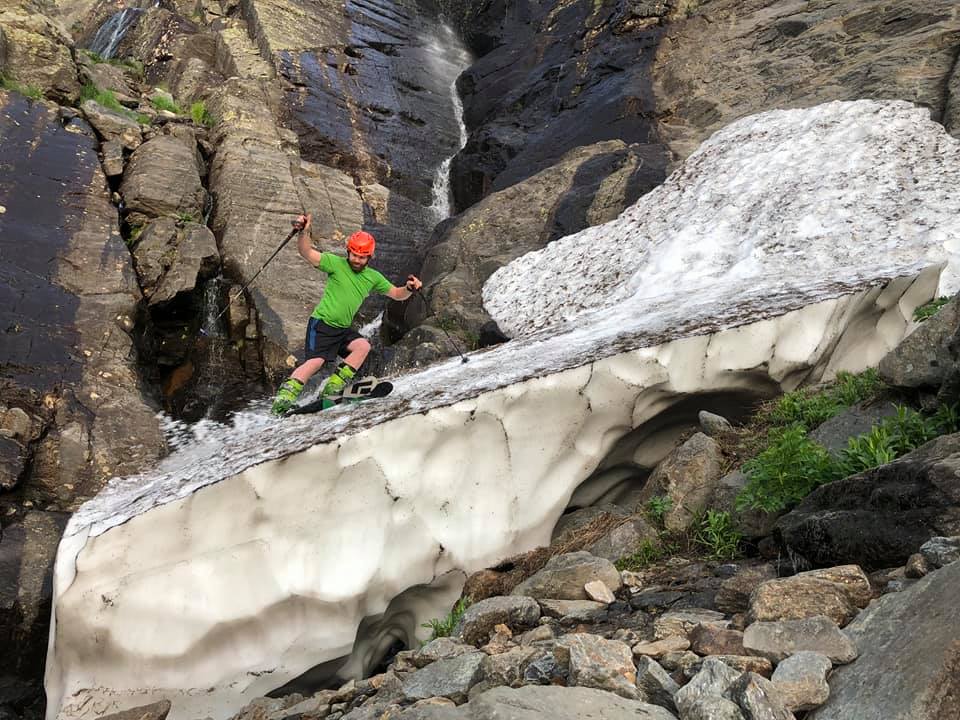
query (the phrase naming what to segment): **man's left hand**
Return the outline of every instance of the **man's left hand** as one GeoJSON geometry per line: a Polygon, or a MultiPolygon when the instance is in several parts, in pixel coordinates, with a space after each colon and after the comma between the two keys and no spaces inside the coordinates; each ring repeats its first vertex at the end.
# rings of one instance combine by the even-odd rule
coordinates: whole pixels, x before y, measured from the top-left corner
{"type": "Polygon", "coordinates": [[[412,293],[417,291],[422,288],[422,283],[416,276],[412,275],[408,275],[408,277],[405,286],[408,291],[412,293]]]}

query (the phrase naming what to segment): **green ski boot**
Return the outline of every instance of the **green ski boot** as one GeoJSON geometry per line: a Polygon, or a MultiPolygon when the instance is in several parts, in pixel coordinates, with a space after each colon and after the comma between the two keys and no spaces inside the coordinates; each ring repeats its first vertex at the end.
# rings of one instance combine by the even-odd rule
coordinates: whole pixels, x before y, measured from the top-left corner
{"type": "Polygon", "coordinates": [[[324,410],[336,405],[339,397],[355,375],[355,370],[344,362],[341,362],[335,371],[328,379],[321,392],[321,398],[324,410]]]}
{"type": "Polygon", "coordinates": [[[305,385],[295,378],[291,377],[286,380],[280,387],[277,394],[271,409],[271,414],[279,416],[283,415],[287,412],[295,405],[305,385]]]}

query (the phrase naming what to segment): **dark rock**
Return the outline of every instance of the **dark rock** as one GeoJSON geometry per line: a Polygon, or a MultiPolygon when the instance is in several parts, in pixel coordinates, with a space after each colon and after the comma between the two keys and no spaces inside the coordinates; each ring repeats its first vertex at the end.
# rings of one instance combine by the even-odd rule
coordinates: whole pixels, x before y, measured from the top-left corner
{"type": "Polygon", "coordinates": [[[840,455],[843,450],[847,448],[849,439],[869,432],[874,426],[879,424],[883,419],[896,416],[897,410],[893,403],[884,402],[869,405],[859,404],[851,407],[821,424],[809,434],[810,439],[825,447],[835,457],[840,455]]]}
{"type": "Polygon", "coordinates": [[[213,276],[219,267],[219,254],[214,236],[206,226],[192,222],[180,222],[170,218],[159,218],[148,225],[139,238],[133,253],[136,269],[145,295],[151,305],[171,301],[178,293],[194,291],[198,283],[213,276]]]}
{"type": "Polygon", "coordinates": [[[0,436],[0,490],[10,490],[17,485],[29,458],[28,448],[11,438],[0,436]]]}
{"type": "Polygon", "coordinates": [[[932,538],[921,546],[920,552],[926,561],[934,568],[940,568],[960,560],[960,536],[955,537],[936,537],[932,538]]]}
{"type": "Polygon", "coordinates": [[[677,710],[674,698],[680,687],[655,660],[646,656],[642,656],[637,659],[637,686],[641,691],[648,702],[663,707],[676,714],[677,710]]]}
{"type": "Polygon", "coordinates": [[[678,591],[657,591],[653,592],[642,592],[630,597],[630,603],[631,607],[637,610],[664,610],[669,609],[680,600],[685,597],[685,593],[678,591]]]}
{"type": "Polygon", "coordinates": [[[934,440],[894,462],[818,488],[792,511],[778,520],[775,533],[785,553],[798,555],[817,566],[855,563],[870,570],[903,564],[933,534],[946,536],[960,534],[960,476],[956,469],[960,451],[960,435],[947,435],[934,440]]]}
{"type": "Polygon", "coordinates": [[[913,579],[918,579],[923,577],[930,572],[931,568],[925,557],[920,553],[914,553],[908,560],[905,567],[905,577],[913,579]]]}
{"type": "Polygon", "coordinates": [[[912,388],[939,388],[950,372],[957,364],[948,346],[948,342],[960,327],[960,296],[956,296],[933,316],[929,318],[880,361],[879,368],[881,378],[893,386],[912,388]]]}
{"type": "Polygon", "coordinates": [[[743,633],[735,630],[723,629],[705,624],[699,624],[688,635],[691,645],[691,649],[699,655],[741,655],[745,654],[743,646],[743,633]]]}
{"type": "Polygon", "coordinates": [[[715,602],[718,610],[728,614],[742,613],[748,611],[750,595],[761,583],[776,578],[776,573],[772,565],[765,563],[755,566],[741,568],[737,574],[723,582],[715,597],[715,602]]]}
{"type": "Polygon", "coordinates": [[[535,659],[528,664],[524,672],[524,682],[545,685],[566,684],[568,674],[566,669],[559,664],[553,653],[547,653],[535,659]]]}

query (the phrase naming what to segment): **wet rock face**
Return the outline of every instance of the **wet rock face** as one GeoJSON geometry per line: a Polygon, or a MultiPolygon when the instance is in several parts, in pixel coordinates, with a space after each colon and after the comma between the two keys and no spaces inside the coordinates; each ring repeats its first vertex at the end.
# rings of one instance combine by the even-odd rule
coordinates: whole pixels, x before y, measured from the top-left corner
{"type": "Polygon", "coordinates": [[[489,193],[504,189],[556,163],[569,149],[615,138],[630,143],[657,143],[650,66],[664,29],[660,27],[668,12],[668,3],[632,3],[621,0],[559,4],[494,3],[472,36],[478,49],[497,45],[460,76],[458,87],[463,97],[465,123],[471,135],[466,146],[453,160],[451,182],[457,209],[465,209],[489,193]]]}
{"type": "Polygon", "coordinates": [[[16,0],[5,4],[0,10],[0,72],[18,83],[36,88],[47,98],[70,105],[78,98],[80,89],[71,50],[72,42],[64,28],[43,14],[43,7],[34,0],[16,0]]]}
{"type": "Polygon", "coordinates": [[[956,123],[957,111],[955,61],[959,21],[953,0],[936,0],[920,4],[910,1],[850,0],[823,4],[783,3],[772,0],[715,0],[700,4],[688,20],[672,24],[659,48],[653,74],[658,114],[666,120],[660,126],[661,137],[678,156],[685,157],[712,132],[738,118],[767,109],[809,106],[828,101],[866,98],[910,100],[930,109],[934,120],[956,123]]]}
{"type": "Polygon", "coordinates": [[[89,126],[79,119],[64,122],[53,108],[2,92],[0,102],[0,150],[9,168],[0,181],[0,335],[0,404],[19,408],[37,420],[37,432],[19,440],[33,458],[21,481],[23,497],[56,509],[70,509],[78,496],[90,496],[110,475],[137,471],[156,456],[161,444],[155,418],[143,399],[132,358],[131,318],[140,295],[97,157],[95,136],[89,126]]]}

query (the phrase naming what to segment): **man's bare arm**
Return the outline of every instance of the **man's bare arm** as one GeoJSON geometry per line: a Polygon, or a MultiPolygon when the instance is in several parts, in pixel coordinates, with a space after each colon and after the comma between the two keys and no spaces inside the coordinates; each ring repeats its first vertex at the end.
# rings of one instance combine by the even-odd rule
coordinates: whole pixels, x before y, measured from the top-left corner
{"type": "Polygon", "coordinates": [[[299,254],[314,267],[318,267],[321,261],[321,257],[322,253],[314,249],[312,245],[310,229],[312,216],[309,214],[298,216],[297,222],[302,225],[299,233],[297,246],[299,254]]]}
{"type": "Polygon", "coordinates": [[[394,300],[404,301],[410,298],[415,291],[419,290],[422,286],[422,282],[414,275],[409,275],[407,281],[403,287],[392,287],[386,294],[394,300]]]}

